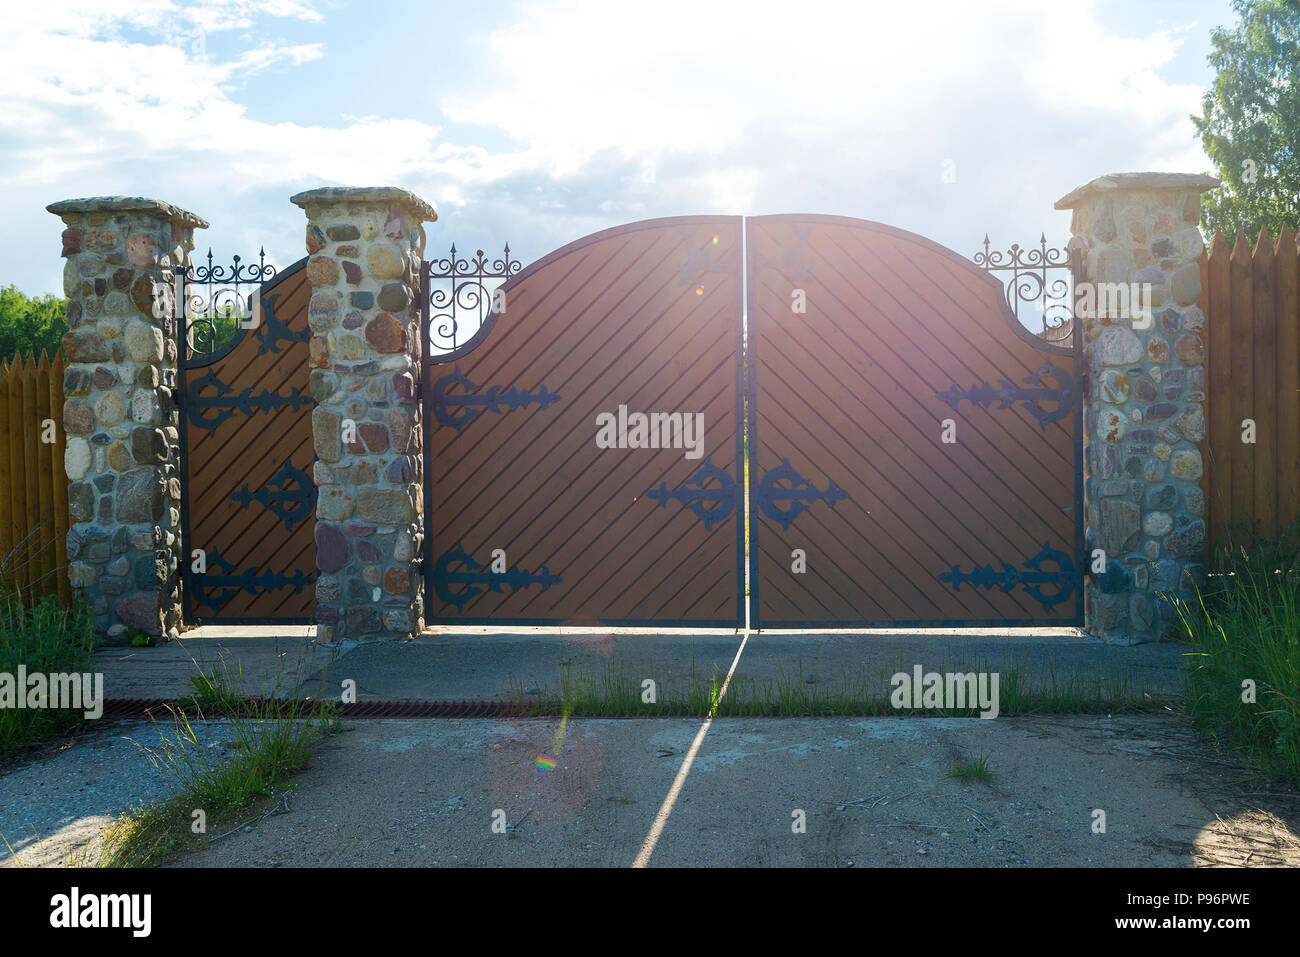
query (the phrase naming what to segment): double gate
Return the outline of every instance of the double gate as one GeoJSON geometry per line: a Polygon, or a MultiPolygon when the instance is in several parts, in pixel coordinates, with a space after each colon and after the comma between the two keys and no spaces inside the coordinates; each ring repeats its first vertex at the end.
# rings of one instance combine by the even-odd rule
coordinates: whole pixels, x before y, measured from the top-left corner
{"type": "Polygon", "coordinates": [[[513,274],[507,254],[497,290],[472,279],[468,300],[492,305],[474,334],[458,342],[454,307],[465,291],[453,281],[447,322],[425,301],[426,613],[431,623],[737,626],[778,627],[1082,624],[1081,410],[1079,341],[1059,345],[1029,332],[1013,315],[1001,283],[966,259],[919,236],[866,221],[824,216],[674,217],[594,233],[513,274]],[[450,335],[451,347],[436,351],[428,345],[450,335]]]}

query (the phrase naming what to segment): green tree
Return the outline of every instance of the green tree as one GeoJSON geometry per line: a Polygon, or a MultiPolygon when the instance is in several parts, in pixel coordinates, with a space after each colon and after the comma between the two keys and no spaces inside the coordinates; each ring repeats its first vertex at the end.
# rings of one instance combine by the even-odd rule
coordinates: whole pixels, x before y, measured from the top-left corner
{"type": "Polygon", "coordinates": [[[59,348],[62,336],[68,329],[65,316],[66,300],[53,296],[29,297],[11,285],[0,288],[0,359],[10,360],[15,353],[38,356],[43,349],[52,359],[59,348]]]}
{"type": "Polygon", "coordinates": [[[1203,225],[1209,234],[1218,228],[1231,237],[1240,227],[1253,239],[1264,226],[1274,237],[1285,222],[1294,229],[1300,227],[1300,0],[1232,0],[1240,21],[1232,31],[1220,27],[1211,32],[1213,50],[1207,60],[1218,72],[1212,89],[1203,96],[1203,116],[1192,116],[1205,151],[1215,165],[1224,186],[1207,194],[1203,210],[1203,225]]]}

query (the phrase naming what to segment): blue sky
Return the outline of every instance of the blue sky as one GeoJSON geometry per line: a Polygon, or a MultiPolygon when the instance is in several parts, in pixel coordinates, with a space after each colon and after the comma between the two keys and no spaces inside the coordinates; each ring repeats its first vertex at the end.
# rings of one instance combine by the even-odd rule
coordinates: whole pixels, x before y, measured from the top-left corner
{"type": "Polygon", "coordinates": [[[148,195],[191,209],[213,222],[197,241],[223,258],[265,249],[282,266],[303,256],[303,213],[287,201],[292,192],[323,185],[403,185],[436,204],[441,220],[428,228],[430,258],[453,241],[462,249],[510,247],[526,262],[591,231],[643,218],[698,213],[820,212],[864,217],[919,232],[969,256],[988,232],[996,245],[1068,237],[1069,215],[1052,209],[1054,200],[1094,175],[1129,170],[1211,171],[1187,120],[1213,76],[1206,63],[1211,28],[1236,22],[1228,0],[933,0],[923,3],[838,2],[549,0],[467,3],[322,0],[137,0],[132,4],[49,0],[7,12],[0,81],[0,281],[34,293],[60,290],[59,221],[43,209],[56,199],[107,194],[148,195]],[[949,160],[957,181],[942,181],[949,160]]]}

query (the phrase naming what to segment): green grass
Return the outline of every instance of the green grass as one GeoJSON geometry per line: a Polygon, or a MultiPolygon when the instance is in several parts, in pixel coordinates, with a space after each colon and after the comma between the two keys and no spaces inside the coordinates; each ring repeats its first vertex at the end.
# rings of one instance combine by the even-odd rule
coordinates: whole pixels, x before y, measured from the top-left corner
{"type": "Polygon", "coordinates": [[[159,740],[155,746],[134,742],[154,767],[165,772],[177,791],[176,797],[137,808],[111,823],[97,862],[100,866],[152,866],[206,845],[219,836],[274,811],[282,797],[296,786],[290,778],[308,764],[322,735],[337,731],[337,703],[330,698],[305,699],[285,696],[283,672],[277,674],[272,688],[255,697],[243,697],[241,672],[232,678],[226,667],[200,668],[200,674],[192,680],[197,694],[170,709],[170,720],[156,724],[159,740]],[[228,735],[233,739],[228,753],[213,747],[212,737],[228,735]],[[194,833],[195,811],[203,812],[205,832],[194,833]],[[207,723],[213,715],[224,718],[218,723],[207,723]]]}
{"type": "Polygon", "coordinates": [[[1195,603],[1180,606],[1180,618],[1189,647],[1186,709],[1204,735],[1221,744],[1240,750],[1256,771],[1300,785],[1300,524],[1284,529],[1275,540],[1255,540],[1232,551],[1223,550],[1216,557],[1213,572],[1195,603]],[[1245,682],[1254,682],[1255,701],[1245,700],[1245,682]]]}
{"type": "Polygon", "coordinates": [[[947,777],[966,783],[977,781],[987,782],[992,780],[993,774],[988,765],[989,755],[955,761],[947,777]]]}
{"type": "MultiPolygon", "coordinates": [[[[70,609],[62,607],[56,596],[48,596],[32,604],[25,603],[10,589],[5,589],[0,600],[0,673],[10,674],[16,682],[18,665],[24,665],[28,673],[90,673],[94,639],[92,619],[88,607],[80,601],[70,609]]],[[[29,745],[46,737],[68,731],[84,722],[84,709],[18,708],[0,708],[0,754],[29,745]]],[[[25,694],[26,689],[16,688],[16,694],[25,694]]]]}
{"type": "MultiPolygon", "coordinates": [[[[522,689],[543,687],[534,676],[527,684],[512,676],[510,680],[513,702],[525,715],[592,717],[660,716],[730,716],[821,717],[867,715],[891,716],[916,715],[978,717],[979,708],[898,710],[890,703],[890,674],[843,670],[834,676],[806,674],[801,662],[772,676],[757,679],[737,673],[719,701],[725,672],[715,666],[706,673],[697,669],[693,656],[687,676],[675,682],[656,678],[656,702],[642,702],[642,674],[629,674],[621,657],[615,655],[598,670],[580,670],[571,665],[563,665],[554,688],[543,688],[539,694],[528,694],[522,689]]],[[[1165,710],[1173,702],[1170,696],[1148,688],[1126,673],[1078,674],[1059,667],[1049,653],[1046,663],[1031,665],[1028,655],[1013,663],[992,664],[988,661],[949,670],[999,672],[999,711],[1000,715],[1145,712],[1165,710]]]]}

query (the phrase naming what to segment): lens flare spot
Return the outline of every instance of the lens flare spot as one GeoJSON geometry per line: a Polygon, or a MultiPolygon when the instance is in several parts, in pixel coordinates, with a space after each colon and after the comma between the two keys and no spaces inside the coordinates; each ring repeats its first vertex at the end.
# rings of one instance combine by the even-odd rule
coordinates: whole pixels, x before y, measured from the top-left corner
{"type": "Polygon", "coordinates": [[[695,294],[698,296],[702,296],[704,293],[704,287],[701,285],[696,287],[695,294]]]}
{"type": "Polygon", "coordinates": [[[544,774],[554,771],[556,764],[556,759],[544,755],[539,755],[536,759],[536,763],[539,773],[544,774]]]}
{"type": "Polygon", "coordinates": [[[720,237],[718,234],[714,234],[712,238],[712,245],[718,245],[720,241],[720,237]]]}

